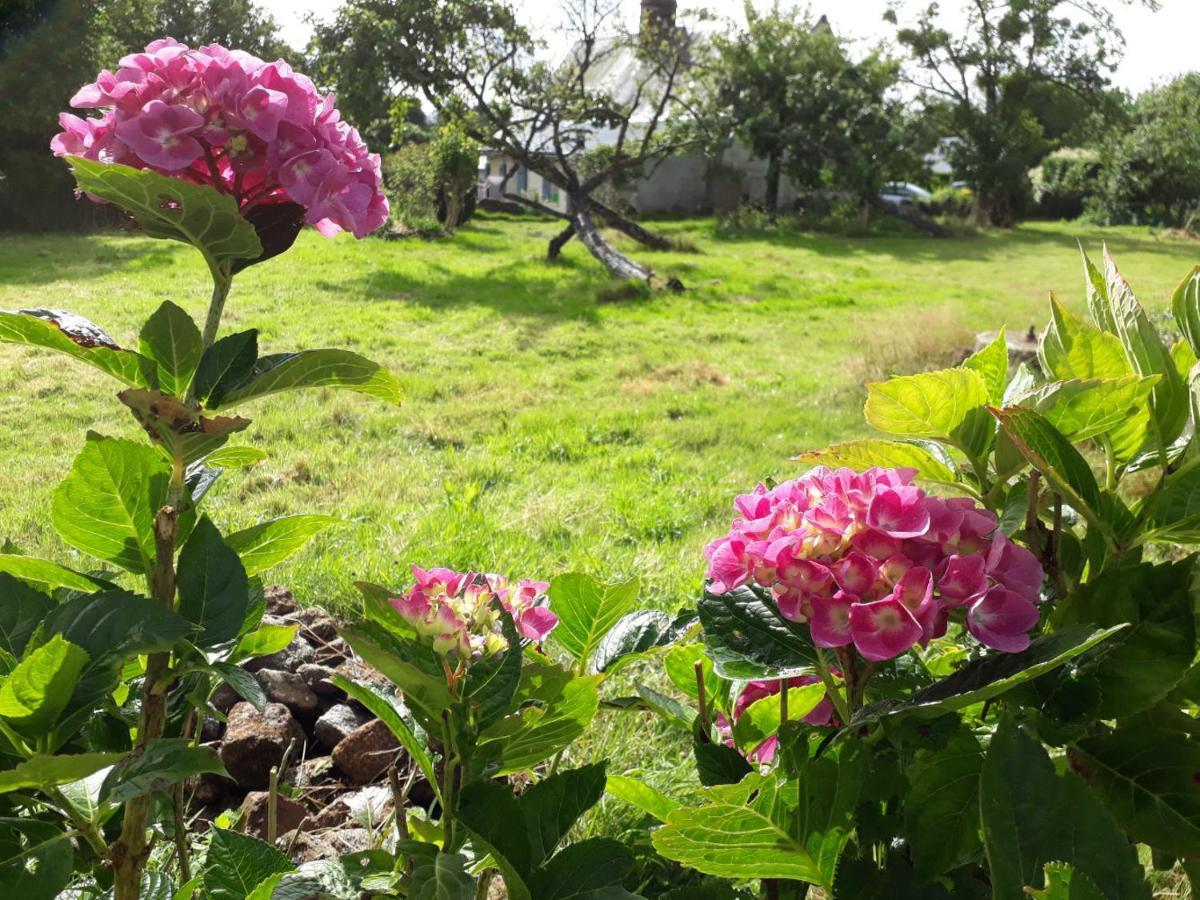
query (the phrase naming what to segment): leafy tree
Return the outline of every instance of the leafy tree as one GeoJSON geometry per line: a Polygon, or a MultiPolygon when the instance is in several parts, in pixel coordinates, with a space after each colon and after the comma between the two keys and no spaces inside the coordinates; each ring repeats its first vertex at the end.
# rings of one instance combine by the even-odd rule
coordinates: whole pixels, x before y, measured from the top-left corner
{"type": "MultiPolygon", "coordinates": [[[[973,0],[965,3],[965,24],[948,22],[939,3],[931,3],[908,21],[901,23],[901,2],[894,0],[886,19],[898,26],[897,39],[910,52],[917,74],[913,80],[928,96],[941,100],[947,112],[947,132],[958,138],[953,162],[975,188],[977,220],[983,224],[1011,226],[1027,194],[1027,172],[1049,149],[1047,121],[1061,105],[1046,101],[1071,95],[1088,104],[1104,97],[1109,75],[1119,60],[1123,40],[1110,8],[1103,0],[973,0]]],[[[1156,0],[1129,0],[1154,8],[1156,0]]]]}
{"type": "MultiPolygon", "coordinates": [[[[511,173],[522,168],[539,173],[569,197],[569,213],[552,209],[513,192],[507,197],[567,221],[564,231],[549,243],[552,257],[575,235],[617,277],[649,280],[652,271],[621,254],[600,234],[594,216],[646,245],[662,247],[667,243],[595,199],[601,188],[687,146],[689,138],[667,124],[682,104],[682,87],[691,57],[692,37],[667,19],[675,4],[662,1],[662,16],[649,15],[638,33],[621,28],[613,0],[577,0],[568,6],[561,41],[572,49],[560,64],[536,59],[539,45],[523,23],[527,19],[510,0],[447,0],[434,4],[416,0],[348,0],[332,23],[318,27],[314,42],[323,70],[349,79],[337,82],[339,97],[365,84],[391,97],[415,89],[443,120],[470,111],[464,127],[471,138],[512,158],[511,173]]],[[[376,95],[372,109],[384,108],[376,95]]]]}
{"type": "Polygon", "coordinates": [[[478,143],[471,139],[462,125],[454,122],[440,126],[430,144],[430,161],[435,174],[436,185],[445,201],[445,216],[443,224],[446,231],[452,234],[462,220],[465,195],[474,188],[478,172],[480,149],[478,143]]]}
{"type": "Polygon", "coordinates": [[[1145,221],[1190,228],[1200,211],[1200,73],[1189,73],[1141,95],[1134,104],[1128,126],[1114,129],[1102,143],[1104,165],[1099,202],[1101,214],[1111,222],[1145,221]]]}

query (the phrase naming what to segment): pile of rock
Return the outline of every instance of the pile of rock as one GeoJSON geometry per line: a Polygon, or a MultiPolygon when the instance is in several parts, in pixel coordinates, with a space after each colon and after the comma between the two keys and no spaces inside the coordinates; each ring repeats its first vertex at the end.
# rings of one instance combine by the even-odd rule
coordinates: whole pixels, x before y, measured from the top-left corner
{"type": "MultiPolygon", "coordinates": [[[[265,623],[298,626],[295,640],[281,652],[246,662],[243,667],[255,677],[269,701],[261,712],[225,684],[214,693],[213,706],[227,717],[224,723],[212,718],[205,723],[203,739],[217,750],[230,777],[206,775],[193,782],[193,806],[201,810],[202,818],[241,805],[240,829],[262,839],[267,838],[270,772],[284,764],[276,806],[276,841],[299,863],[367,849],[392,817],[392,797],[386,774],[393,765],[406,776],[410,764],[407,756],[388,728],[333,683],[335,673],[359,684],[389,685],[385,678],[358,658],[338,634],[332,616],[318,607],[297,609],[291,593],[284,588],[269,589],[265,623]]],[[[417,801],[428,801],[429,785],[417,783],[410,795],[417,801]]]]}

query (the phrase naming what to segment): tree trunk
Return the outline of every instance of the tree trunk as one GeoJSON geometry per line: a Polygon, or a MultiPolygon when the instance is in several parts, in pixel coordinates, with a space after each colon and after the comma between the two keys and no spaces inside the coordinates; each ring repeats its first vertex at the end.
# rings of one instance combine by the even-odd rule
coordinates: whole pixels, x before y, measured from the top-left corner
{"type": "Polygon", "coordinates": [[[766,174],[766,186],[764,198],[764,204],[767,212],[774,216],[778,211],[781,180],[781,154],[775,152],[769,156],[766,174]]]}
{"type": "Polygon", "coordinates": [[[872,202],[870,198],[862,198],[860,201],[860,228],[865,231],[869,228],[871,215],[872,202]]]}
{"type": "Polygon", "coordinates": [[[651,271],[625,256],[607,242],[597,228],[587,207],[587,198],[580,198],[581,202],[576,202],[572,199],[572,222],[576,233],[581,241],[589,251],[605,268],[612,276],[625,280],[635,279],[649,282],[651,271]]]}
{"type": "Polygon", "coordinates": [[[548,248],[548,259],[555,259],[560,256],[562,248],[576,233],[574,222],[568,224],[564,230],[550,240],[548,248]]]}
{"type": "Polygon", "coordinates": [[[588,199],[590,209],[602,217],[607,224],[648,248],[658,250],[665,250],[670,249],[670,242],[665,236],[650,231],[639,224],[628,219],[613,210],[594,200],[588,199]]]}
{"type": "Polygon", "coordinates": [[[446,191],[446,217],[443,226],[447,233],[453,235],[459,223],[462,207],[461,196],[452,190],[446,191]]]}

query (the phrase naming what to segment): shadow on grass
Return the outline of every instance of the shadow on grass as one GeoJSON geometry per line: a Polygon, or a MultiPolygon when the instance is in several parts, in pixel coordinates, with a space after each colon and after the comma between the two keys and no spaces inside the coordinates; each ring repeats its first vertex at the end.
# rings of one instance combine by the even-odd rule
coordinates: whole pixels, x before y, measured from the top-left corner
{"type": "Polygon", "coordinates": [[[4,234],[0,241],[0,284],[41,284],[59,281],[90,278],[120,269],[132,272],[138,272],[169,267],[178,259],[178,244],[139,238],[126,232],[116,230],[91,234],[58,234],[24,235],[4,234]]]}

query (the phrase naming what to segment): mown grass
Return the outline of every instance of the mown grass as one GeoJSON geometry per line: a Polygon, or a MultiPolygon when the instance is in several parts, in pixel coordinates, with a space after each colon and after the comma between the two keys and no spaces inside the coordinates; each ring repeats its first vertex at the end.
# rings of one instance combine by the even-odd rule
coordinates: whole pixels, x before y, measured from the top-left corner
{"type": "MultiPolygon", "coordinates": [[[[1078,305],[1082,290],[1076,239],[1095,249],[1104,238],[1147,303],[1160,308],[1200,248],[1133,230],[1091,231],[1053,224],[940,242],[921,237],[847,238],[782,231],[719,237],[713,221],[661,225],[692,252],[641,253],[659,271],[681,277],[689,291],[607,303],[613,284],[577,244],[556,264],[542,258],[554,223],[483,218],[449,241],[327,240],[307,232],[291,254],[240,275],[229,305],[225,329],[259,327],[266,351],[325,346],[352,348],[390,365],[407,389],[407,403],[397,410],[342,391],[268,398],[250,410],[256,421],[243,439],[270,451],[269,460],[248,471],[226,473],[211,497],[215,517],[225,529],[300,510],[337,514],[348,521],[273,574],[309,602],[346,605],[359,578],[399,585],[409,563],[443,564],[542,577],[577,568],[608,578],[634,574],[644,579],[646,602],[671,609],[693,599],[702,575],[702,547],[725,523],[731,495],[765,477],[785,478],[797,470],[790,455],[865,432],[860,413],[864,379],[950,362],[984,328],[1041,323],[1048,289],[1078,305]]],[[[137,430],[104,377],[35,350],[2,346],[0,355],[0,536],[23,550],[73,562],[47,521],[51,494],[89,429],[136,437],[137,430]]],[[[0,244],[0,308],[59,306],[89,317],[126,343],[158,303],[170,297],[201,317],[207,301],[206,275],[196,254],[182,246],[119,235],[72,237],[6,237],[0,244]]]]}

